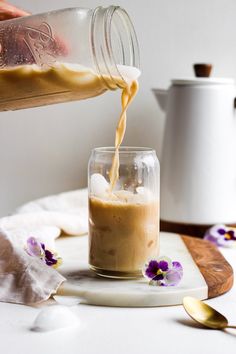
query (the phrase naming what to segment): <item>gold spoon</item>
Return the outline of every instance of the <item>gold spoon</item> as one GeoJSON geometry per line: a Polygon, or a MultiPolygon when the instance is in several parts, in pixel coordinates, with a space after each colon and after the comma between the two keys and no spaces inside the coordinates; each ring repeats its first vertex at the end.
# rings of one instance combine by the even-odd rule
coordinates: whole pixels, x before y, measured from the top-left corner
{"type": "Polygon", "coordinates": [[[228,321],[225,316],[224,316],[213,308],[200,300],[197,299],[192,297],[186,296],[188,297],[184,297],[183,301],[183,305],[186,311],[190,316],[192,319],[206,327],[214,329],[236,328],[236,326],[232,326],[228,325],[228,321]]]}

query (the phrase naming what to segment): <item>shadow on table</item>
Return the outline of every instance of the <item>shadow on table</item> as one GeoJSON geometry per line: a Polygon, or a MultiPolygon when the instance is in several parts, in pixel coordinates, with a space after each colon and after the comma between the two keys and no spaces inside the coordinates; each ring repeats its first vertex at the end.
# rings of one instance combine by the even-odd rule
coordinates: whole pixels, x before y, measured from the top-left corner
{"type": "MultiPolygon", "coordinates": [[[[190,319],[176,319],[175,322],[177,322],[179,324],[189,327],[197,329],[201,329],[211,331],[217,330],[215,329],[210,329],[200,325],[202,324],[199,324],[190,319]]],[[[221,331],[229,335],[236,337],[236,329],[232,329],[228,328],[228,329],[219,330],[217,331],[221,331]]]]}
{"type": "Polygon", "coordinates": [[[211,329],[206,328],[197,323],[190,319],[176,319],[175,321],[180,324],[185,326],[198,329],[202,329],[211,330],[211,329]]]}

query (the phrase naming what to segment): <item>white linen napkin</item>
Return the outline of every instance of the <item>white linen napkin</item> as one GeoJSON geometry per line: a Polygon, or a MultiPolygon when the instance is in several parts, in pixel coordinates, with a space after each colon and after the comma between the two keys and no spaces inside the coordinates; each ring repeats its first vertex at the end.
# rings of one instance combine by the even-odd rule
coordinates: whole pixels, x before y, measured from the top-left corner
{"type": "Polygon", "coordinates": [[[45,244],[47,249],[55,250],[55,240],[62,233],[69,235],[81,235],[86,233],[88,228],[87,217],[87,189],[72,191],[36,200],[26,204],[17,209],[15,214],[0,219],[0,301],[28,304],[40,302],[48,299],[52,293],[55,293],[60,284],[66,279],[55,270],[36,257],[31,256],[25,251],[26,242],[29,237],[35,237],[41,242],[45,244]]]}

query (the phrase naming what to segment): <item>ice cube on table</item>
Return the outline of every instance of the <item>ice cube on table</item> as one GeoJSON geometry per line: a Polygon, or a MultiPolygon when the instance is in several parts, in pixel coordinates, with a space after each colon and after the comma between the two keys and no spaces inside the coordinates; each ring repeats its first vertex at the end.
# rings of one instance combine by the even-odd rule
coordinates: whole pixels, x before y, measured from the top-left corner
{"type": "Polygon", "coordinates": [[[91,194],[98,197],[105,198],[107,194],[109,188],[109,184],[105,178],[104,177],[104,176],[98,173],[95,173],[94,175],[93,173],[90,179],[90,188],[91,194]]]}
{"type": "Polygon", "coordinates": [[[37,316],[34,322],[32,329],[32,331],[39,332],[45,332],[65,328],[79,326],[81,323],[79,319],[71,310],[64,306],[58,305],[54,305],[52,306],[48,306],[46,307],[42,310],[40,312],[37,316]]]}

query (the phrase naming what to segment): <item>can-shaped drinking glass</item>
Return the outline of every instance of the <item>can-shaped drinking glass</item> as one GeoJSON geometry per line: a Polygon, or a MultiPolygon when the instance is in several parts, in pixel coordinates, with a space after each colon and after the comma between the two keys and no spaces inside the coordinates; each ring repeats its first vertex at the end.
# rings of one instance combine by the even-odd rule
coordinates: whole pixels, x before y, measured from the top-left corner
{"type": "Polygon", "coordinates": [[[155,151],[149,148],[133,147],[121,147],[119,151],[119,177],[112,191],[111,188],[109,175],[115,150],[109,147],[97,148],[93,150],[89,161],[88,174],[89,200],[89,264],[91,269],[101,276],[117,278],[134,278],[142,276],[142,269],[146,261],[152,258],[156,258],[159,253],[159,188],[160,172],[159,163],[155,151]]]}

